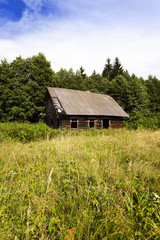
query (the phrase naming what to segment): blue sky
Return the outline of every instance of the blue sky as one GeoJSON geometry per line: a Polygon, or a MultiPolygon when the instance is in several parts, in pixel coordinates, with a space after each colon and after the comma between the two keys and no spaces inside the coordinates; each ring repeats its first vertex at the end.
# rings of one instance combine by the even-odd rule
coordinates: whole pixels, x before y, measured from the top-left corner
{"type": "Polygon", "coordinates": [[[53,70],[57,71],[62,68],[77,70],[82,65],[85,69],[87,74],[91,74],[95,70],[101,74],[106,60],[109,56],[113,62],[116,56],[118,56],[122,64],[129,72],[145,78],[150,74],[155,75],[160,79],[160,13],[160,0],[0,0],[0,60],[6,59],[11,61],[20,55],[25,58],[33,55],[42,52],[51,63],[53,70]]]}

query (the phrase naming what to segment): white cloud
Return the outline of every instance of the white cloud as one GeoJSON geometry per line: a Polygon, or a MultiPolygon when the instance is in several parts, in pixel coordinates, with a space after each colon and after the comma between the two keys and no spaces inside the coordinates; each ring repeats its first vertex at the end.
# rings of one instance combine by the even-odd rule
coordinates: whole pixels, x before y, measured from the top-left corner
{"type": "Polygon", "coordinates": [[[92,73],[94,69],[98,72],[102,72],[106,60],[109,56],[113,61],[116,56],[120,57],[123,66],[131,73],[134,72],[136,75],[146,77],[150,74],[160,77],[158,62],[160,62],[160,50],[159,46],[160,38],[160,33],[155,33],[148,37],[147,32],[141,33],[137,31],[123,28],[118,28],[114,29],[110,28],[106,29],[81,21],[72,23],[64,21],[64,22],[47,23],[46,27],[42,27],[42,29],[37,31],[20,35],[10,40],[0,40],[0,45],[2,50],[0,53],[0,57],[2,60],[4,56],[9,60],[13,60],[15,57],[20,55],[25,58],[41,52],[45,54],[47,58],[51,62],[53,70],[58,71],[61,67],[67,69],[72,68],[76,70],[82,65],[88,74],[92,73]]]}
{"type": "MultiPolygon", "coordinates": [[[[98,72],[102,72],[105,62],[109,56],[113,62],[117,55],[120,59],[122,64],[129,72],[146,78],[150,74],[155,75],[160,78],[159,66],[160,58],[160,49],[159,44],[160,40],[159,21],[152,24],[145,25],[143,21],[138,24],[130,19],[125,22],[129,14],[124,12],[125,17],[118,18],[121,14],[121,8],[117,7],[115,11],[111,11],[110,5],[117,2],[117,0],[108,0],[108,10],[105,9],[106,5],[105,0],[95,1],[90,1],[78,0],[76,3],[71,0],[48,0],[48,3],[61,9],[68,9],[70,14],[59,18],[55,17],[52,13],[46,17],[40,15],[40,10],[43,4],[42,0],[32,1],[34,0],[23,0],[32,11],[25,10],[21,19],[19,22],[7,22],[0,30],[0,44],[1,48],[0,55],[0,59],[6,58],[10,61],[20,55],[25,58],[41,52],[45,54],[47,59],[51,61],[53,69],[57,71],[62,67],[67,69],[72,68],[76,70],[82,65],[88,74],[92,73],[94,69],[98,72]],[[101,12],[102,6],[104,7],[101,12]]],[[[146,0],[148,4],[152,2],[146,0]]],[[[146,18],[148,23],[150,18],[146,18]]],[[[123,3],[128,1],[124,0],[123,3]]]]}
{"type": "Polygon", "coordinates": [[[23,1],[26,5],[28,7],[36,12],[39,12],[40,11],[43,4],[43,1],[41,0],[23,0],[23,1]]]}

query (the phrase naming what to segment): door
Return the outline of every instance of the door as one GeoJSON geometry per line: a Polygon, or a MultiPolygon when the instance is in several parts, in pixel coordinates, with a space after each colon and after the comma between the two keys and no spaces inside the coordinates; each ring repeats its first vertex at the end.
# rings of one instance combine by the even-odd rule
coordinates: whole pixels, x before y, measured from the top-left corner
{"type": "Polygon", "coordinates": [[[103,129],[105,129],[109,128],[109,119],[103,119],[103,129]]]}

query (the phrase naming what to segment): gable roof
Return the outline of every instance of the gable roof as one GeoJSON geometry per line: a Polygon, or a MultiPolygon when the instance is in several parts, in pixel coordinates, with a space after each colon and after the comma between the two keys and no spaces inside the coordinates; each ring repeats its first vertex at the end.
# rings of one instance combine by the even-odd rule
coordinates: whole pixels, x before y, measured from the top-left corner
{"type": "Polygon", "coordinates": [[[86,91],[82,91],[69,89],[59,88],[50,87],[48,88],[47,88],[50,95],[54,105],[55,99],[56,98],[57,98],[59,102],[59,107],[61,107],[67,116],[68,115],[76,115],[95,116],[114,116],[125,117],[129,117],[129,116],[118,104],[113,98],[108,95],[103,94],[99,94],[86,91]]]}

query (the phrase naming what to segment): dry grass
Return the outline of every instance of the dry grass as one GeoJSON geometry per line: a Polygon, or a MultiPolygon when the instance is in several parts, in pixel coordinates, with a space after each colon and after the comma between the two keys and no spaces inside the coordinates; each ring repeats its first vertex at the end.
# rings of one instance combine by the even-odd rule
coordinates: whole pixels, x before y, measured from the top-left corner
{"type": "Polygon", "coordinates": [[[0,239],[94,239],[159,239],[160,226],[159,223],[160,218],[159,211],[160,203],[159,199],[154,199],[153,192],[160,196],[160,131],[138,131],[116,130],[97,135],[88,136],[83,132],[77,136],[73,136],[69,133],[65,136],[60,136],[53,139],[36,142],[23,143],[11,140],[0,142],[0,176],[1,188],[0,207],[0,239]]]}

